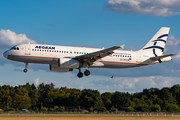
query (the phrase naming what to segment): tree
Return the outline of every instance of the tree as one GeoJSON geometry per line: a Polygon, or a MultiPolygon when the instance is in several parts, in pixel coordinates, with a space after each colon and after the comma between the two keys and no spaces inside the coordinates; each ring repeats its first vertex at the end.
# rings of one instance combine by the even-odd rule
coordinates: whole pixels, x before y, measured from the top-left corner
{"type": "Polygon", "coordinates": [[[31,101],[29,97],[27,96],[26,96],[15,94],[15,97],[14,95],[13,100],[14,108],[21,109],[29,109],[31,105],[31,101]]]}
{"type": "Polygon", "coordinates": [[[79,106],[80,105],[80,101],[79,100],[81,95],[81,91],[76,89],[72,89],[69,95],[68,100],[68,106],[79,106]]]}
{"type": "Polygon", "coordinates": [[[84,108],[89,110],[91,107],[96,108],[104,107],[104,105],[99,92],[97,90],[85,89],[84,89],[81,94],[81,96],[79,100],[80,100],[80,103],[83,108],[84,106],[84,108]]]}
{"type": "Polygon", "coordinates": [[[106,108],[106,109],[110,110],[112,106],[111,98],[112,94],[110,92],[106,92],[102,94],[101,97],[106,108]]]}
{"type": "Polygon", "coordinates": [[[127,108],[130,104],[130,94],[128,93],[123,93],[116,91],[116,92],[112,94],[111,101],[112,101],[112,105],[119,109],[123,109],[121,108],[125,109],[126,106],[127,108]]]}
{"type": "Polygon", "coordinates": [[[13,101],[11,96],[12,94],[11,90],[8,88],[6,89],[1,89],[0,94],[0,100],[1,106],[0,104],[1,108],[2,108],[8,111],[9,111],[10,106],[12,106],[12,101],[13,101]]]}
{"type": "Polygon", "coordinates": [[[127,107],[126,110],[126,112],[133,112],[134,110],[134,108],[130,106],[131,107],[127,107]]]}
{"type": "Polygon", "coordinates": [[[175,86],[171,87],[170,92],[171,92],[173,96],[176,100],[178,102],[178,106],[180,106],[180,96],[179,98],[180,94],[180,84],[176,84],[178,85],[173,85],[175,86]]]}
{"type": "Polygon", "coordinates": [[[169,104],[167,108],[168,112],[180,112],[180,109],[177,105],[173,104],[169,104]]]}

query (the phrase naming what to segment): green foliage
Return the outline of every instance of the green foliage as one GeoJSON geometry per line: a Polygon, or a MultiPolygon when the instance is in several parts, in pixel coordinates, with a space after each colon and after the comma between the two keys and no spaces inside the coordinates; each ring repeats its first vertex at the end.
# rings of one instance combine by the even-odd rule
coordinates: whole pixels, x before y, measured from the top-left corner
{"type": "Polygon", "coordinates": [[[88,110],[92,107],[95,108],[100,107],[104,107],[104,105],[99,92],[97,90],[85,89],[84,89],[81,94],[80,100],[82,101],[80,102],[81,106],[82,106],[86,109],[88,110]]]}
{"type": "Polygon", "coordinates": [[[0,86],[0,108],[6,111],[17,111],[20,109],[28,109],[34,111],[65,111],[66,106],[72,107],[70,106],[77,106],[73,107],[72,111],[77,111],[81,108],[88,110],[93,112],[94,110],[101,111],[107,111],[105,110],[111,111],[124,110],[128,112],[138,111],[139,112],[158,112],[162,111],[167,112],[180,112],[180,84],[175,85],[170,88],[166,87],[161,89],[155,88],[145,89],[141,92],[131,94],[117,91],[113,93],[107,92],[101,94],[98,90],[85,89],[81,91],[82,90],[76,89],[70,89],[66,87],[56,88],[53,83],[47,84],[41,83],[37,87],[33,84],[26,83],[26,85],[20,85],[14,87],[7,85],[0,86]]]}
{"type": "Polygon", "coordinates": [[[48,108],[44,107],[38,111],[43,111],[44,112],[48,111],[48,108]]]}
{"type": "Polygon", "coordinates": [[[180,108],[176,105],[174,104],[170,104],[169,106],[168,104],[167,111],[172,112],[180,112],[180,108]]]}
{"type": "Polygon", "coordinates": [[[65,111],[65,107],[63,106],[61,106],[55,110],[63,112],[65,111]]]}
{"type": "Polygon", "coordinates": [[[73,108],[72,110],[73,112],[77,112],[79,110],[77,108],[73,108]]]}
{"type": "Polygon", "coordinates": [[[117,111],[119,109],[115,108],[111,108],[110,111],[111,112],[117,111]]]}
{"type": "Polygon", "coordinates": [[[125,111],[128,112],[134,112],[134,108],[130,106],[131,107],[127,107],[125,111]]]}
{"type": "Polygon", "coordinates": [[[54,108],[49,108],[49,111],[55,111],[54,108]]]}
{"type": "Polygon", "coordinates": [[[122,107],[126,107],[130,105],[130,94],[128,93],[124,93],[116,91],[117,92],[113,93],[111,98],[112,104],[113,105],[117,108],[122,107]]]}

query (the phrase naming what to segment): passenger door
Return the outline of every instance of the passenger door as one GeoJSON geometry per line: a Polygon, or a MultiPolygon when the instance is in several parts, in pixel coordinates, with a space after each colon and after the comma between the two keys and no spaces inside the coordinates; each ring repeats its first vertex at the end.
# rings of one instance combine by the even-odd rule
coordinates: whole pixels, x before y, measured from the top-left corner
{"type": "Polygon", "coordinates": [[[141,53],[137,53],[137,63],[141,63],[142,58],[141,57],[141,53]]]}
{"type": "Polygon", "coordinates": [[[26,44],[25,47],[25,55],[30,55],[30,44],[26,44]]]}

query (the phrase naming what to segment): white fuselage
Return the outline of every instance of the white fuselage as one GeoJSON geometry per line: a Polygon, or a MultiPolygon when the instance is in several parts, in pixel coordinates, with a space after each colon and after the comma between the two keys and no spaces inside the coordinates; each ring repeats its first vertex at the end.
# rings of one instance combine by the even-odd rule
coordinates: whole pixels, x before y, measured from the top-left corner
{"type": "MultiPolygon", "coordinates": [[[[58,65],[58,59],[61,58],[73,58],[76,56],[84,55],[90,53],[92,53],[103,49],[92,48],[80,47],[60,46],[51,45],[31,44],[23,44],[21,45],[17,45],[15,50],[12,48],[4,53],[4,56],[8,59],[21,62],[32,63],[48,64],[53,65],[58,65]]],[[[115,50],[113,54],[97,60],[90,66],[88,67],[116,68],[122,68],[137,67],[146,65],[159,63],[156,59],[156,61],[151,60],[150,57],[154,57],[153,54],[149,53],[144,53],[136,51],[135,51],[115,50]]],[[[87,66],[83,66],[81,67],[85,67],[87,66]]]]}
{"type": "Polygon", "coordinates": [[[116,50],[120,48],[124,49],[124,45],[120,46],[115,46],[105,49],[90,48],[82,47],[59,46],[52,45],[30,44],[23,44],[14,46],[3,54],[5,58],[15,61],[24,62],[26,68],[23,70],[26,74],[27,70],[28,63],[32,63],[49,64],[50,66],[50,71],[64,72],[71,71],[76,68],[77,69],[79,69],[79,73],[76,75],[80,78],[83,77],[83,73],[81,72],[81,68],[84,67],[87,69],[84,71],[84,76],[89,76],[90,72],[87,68],[125,68],[136,67],[153,64],[160,63],[172,60],[171,56],[176,55],[174,54],[163,55],[164,48],[167,41],[168,34],[170,28],[166,27],[162,27],[148,42],[143,48],[137,51],[134,51],[116,50]]]}

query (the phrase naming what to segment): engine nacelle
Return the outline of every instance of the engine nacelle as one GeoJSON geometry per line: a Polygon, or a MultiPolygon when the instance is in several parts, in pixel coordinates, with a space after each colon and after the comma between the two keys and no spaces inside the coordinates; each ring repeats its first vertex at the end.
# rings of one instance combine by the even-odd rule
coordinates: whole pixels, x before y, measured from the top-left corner
{"type": "Polygon", "coordinates": [[[61,68],[57,65],[50,65],[50,69],[51,71],[62,72],[73,71],[72,67],[71,69],[69,68],[61,68]]]}
{"type": "Polygon", "coordinates": [[[58,66],[61,68],[79,68],[79,64],[80,65],[78,60],[66,58],[59,58],[58,61],[58,66]]]}

